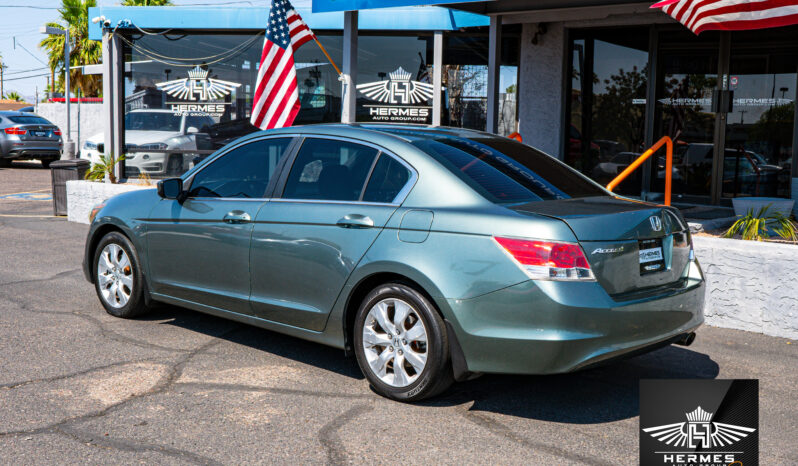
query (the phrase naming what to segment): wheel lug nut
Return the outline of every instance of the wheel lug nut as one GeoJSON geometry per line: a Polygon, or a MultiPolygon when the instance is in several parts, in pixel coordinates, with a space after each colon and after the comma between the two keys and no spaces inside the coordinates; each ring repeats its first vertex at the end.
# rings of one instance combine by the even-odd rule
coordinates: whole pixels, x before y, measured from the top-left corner
{"type": "Polygon", "coordinates": [[[402,341],[402,344],[406,345],[407,343],[407,342],[404,338],[402,341]]]}
{"type": "Polygon", "coordinates": [[[403,351],[401,350],[399,350],[398,353],[400,356],[403,355],[403,351]]]}
{"type": "Polygon", "coordinates": [[[393,346],[390,346],[389,348],[389,352],[393,352],[394,350],[393,346]]]}

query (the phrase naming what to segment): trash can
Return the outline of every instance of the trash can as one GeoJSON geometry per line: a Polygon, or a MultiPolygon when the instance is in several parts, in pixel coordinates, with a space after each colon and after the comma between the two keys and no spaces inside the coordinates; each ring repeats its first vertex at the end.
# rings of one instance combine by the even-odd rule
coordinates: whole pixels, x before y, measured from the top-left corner
{"type": "Polygon", "coordinates": [[[66,182],[72,180],[82,180],[90,165],[89,160],[75,159],[61,160],[53,161],[50,165],[52,181],[52,192],[54,215],[59,216],[67,215],[67,205],[66,182]]]}

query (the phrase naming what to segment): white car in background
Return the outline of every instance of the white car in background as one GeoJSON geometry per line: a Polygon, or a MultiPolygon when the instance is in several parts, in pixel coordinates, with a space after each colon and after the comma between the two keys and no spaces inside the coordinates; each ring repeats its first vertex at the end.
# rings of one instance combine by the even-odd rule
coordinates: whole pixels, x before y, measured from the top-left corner
{"type": "MultiPolygon", "coordinates": [[[[185,158],[191,159],[195,155],[184,155],[184,151],[194,149],[202,149],[206,147],[197,147],[197,142],[201,135],[200,133],[216,123],[212,116],[199,114],[176,114],[167,109],[136,109],[125,114],[125,170],[127,176],[136,176],[142,173],[152,176],[178,176],[185,171],[185,158]],[[132,149],[138,150],[176,150],[176,153],[160,152],[127,152],[132,149]]],[[[104,133],[99,133],[87,139],[82,146],[80,158],[90,160],[94,165],[100,161],[100,154],[104,154],[104,133]]]]}

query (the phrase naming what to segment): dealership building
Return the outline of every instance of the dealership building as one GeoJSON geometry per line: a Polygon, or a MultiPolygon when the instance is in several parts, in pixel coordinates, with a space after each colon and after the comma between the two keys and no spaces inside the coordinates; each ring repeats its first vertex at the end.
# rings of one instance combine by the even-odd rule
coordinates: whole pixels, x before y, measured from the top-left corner
{"type": "MultiPolygon", "coordinates": [[[[524,142],[551,154],[604,185],[664,135],[674,139],[673,199],[675,203],[728,205],[735,196],[798,197],[798,170],[793,163],[798,141],[795,98],[798,85],[798,26],[741,32],[707,31],[697,36],[649,3],[591,0],[498,0],[431,6],[412,6],[344,11],[333,10],[379,6],[378,0],[314,0],[313,9],[297,9],[342,71],[342,78],[315,42],[306,44],[295,53],[301,108],[295,124],[330,122],[400,122],[473,128],[505,135],[518,132],[524,142]]],[[[107,117],[104,145],[130,154],[126,173],[174,174],[186,169],[197,155],[205,154],[254,129],[248,123],[268,8],[92,7],[88,15],[104,19],[90,26],[90,38],[103,41],[104,102],[107,117]],[[168,141],[143,141],[142,134],[172,125],[185,142],[172,147],[168,141]],[[177,161],[170,167],[168,156],[153,170],[140,157],[160,151],[177,161]],[[135,116],[150,111],[147,119],[135,116]]],[[[621,193],[655,201],[664,198],[664,149],[617,189],[621,193]]]]}

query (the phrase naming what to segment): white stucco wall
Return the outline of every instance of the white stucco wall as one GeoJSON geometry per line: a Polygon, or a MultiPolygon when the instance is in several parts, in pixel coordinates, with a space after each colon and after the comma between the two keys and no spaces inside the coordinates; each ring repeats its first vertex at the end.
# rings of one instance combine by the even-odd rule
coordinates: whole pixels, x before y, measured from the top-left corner
{"type": "MultiPolygon", "coordinates": [[[[73,103],[70,110],[71,130],[72,140],[76,142],[76,156],[80,150],[84,141],[88,138],[104,131],[103,124],[103,104],[81,104],[73,103]]],[[[63,140],[67,140],[66,135],[66,105],[63,103],[40,103],[36,109],[36,113],[59,127],[64,134],[63,140]]]]}
{"type": "Polygon", "coordinates": [[[564,31],[563,23],[547,23],[547,33],[539,36],[537,44],[532,44],[532,39],[538,28],[537,24],[529,23],[522,26],[519,80],[519,100],[518,105],[519,131],[523,138],[524,142],[557,157],[561,157],[560,151],[563,81],[563,56],[565,52],[564,31]]]}
{"type": "Polygon", "coordinates": [[[695,236],[693,240],[696,256],[703,269],[707,283],[705,310],[706,323],[710,325],[751,331],[798,340],[798,250],[798,245],[765,243],[728,239],[723,239],[695,236]]]}
{"type": "Polygon", "coordinates": [[[67,220],[79,223],[89,224],[89,220],[88,216],[94,206],[118,194],[129,191],[141,189],[154,189],[154,186],[148,186],[132,184],[115,184],[78,180],[66,181],[67,205],[67,220]]]}

